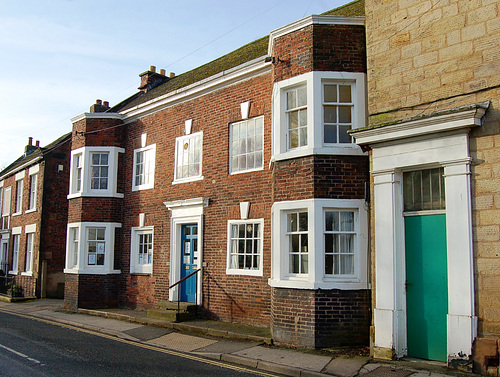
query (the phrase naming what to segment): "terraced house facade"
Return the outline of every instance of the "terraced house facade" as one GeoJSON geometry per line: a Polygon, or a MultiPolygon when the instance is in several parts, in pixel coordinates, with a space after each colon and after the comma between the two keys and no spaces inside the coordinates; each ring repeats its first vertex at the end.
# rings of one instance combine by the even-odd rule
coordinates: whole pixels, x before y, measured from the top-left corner
{"type": "Polygon", "coordinates": [[[0,284],[2,291],[10,296],[62,298],[64,290],[65,232],[67,220],[67,209],[66,188],[69,181],[69,162],[71,146],[71,134],[66,134],[43,148],[37,142],[34,146],[31,136],[23,155],[0,172],[0,211],[1,217],[0,238],[0,284]]]}
{"type": "Polygon", "coordinates": [[[370,316],[370,294],[368,278],[368,157],[346,131],[366,126],[366,74],[364,4],[358,1],[319,16],[310,16],[271,32],[266,36],[210,63],[178,76],[151,68],[141,75],[139,92],[113,107],[99,101],[87,112],[72,119],[73,125],[65,277],[65,308],[116,306],[153,308],[168,300],[196,303],[207,318],[270,327],[276,342],[311,347],[351,344],[368,344],[370,316]],[[172,285],[193,273],[183,284],[172,285]]]}

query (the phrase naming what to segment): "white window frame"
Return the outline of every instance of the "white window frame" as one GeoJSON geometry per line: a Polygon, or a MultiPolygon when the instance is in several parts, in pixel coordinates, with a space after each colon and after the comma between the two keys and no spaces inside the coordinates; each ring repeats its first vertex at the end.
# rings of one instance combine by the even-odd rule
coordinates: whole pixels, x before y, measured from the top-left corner
{"type": "Polygon", "coordinates": [[[272,213],[272,270],[269,284],[273,287],[304,289],[338,289],[349,290],[369,288],[368,277],[368,215],[365,201],[361,199],[306,199],[304,200],[277,202],[273,204],[272,213]],[[354,275],[326,275],[325,270],[325,251],[324,224],[325,220],[324,213],[329,210],[350,210],[358,213],[355,217],[356,240],[355,244],[354,275]],[[287,215],[291,212],[308,212],[308,274],[291,274],[289,268],[289,261],[287,231],[287,215]]]}
{"type": "Polygon", "coordinates": [[[118,167],[118,154],[126,152],[123,148],[115,147],[82,147],[71,152],[70,185],[70,191],[67,197],[69,199],[80,197],[109,197],[124,198],[123,193],[117,193],[118,167]],[[91,171],[92,163],[91,159],[93,153],[108,153],[108,182],[107,189],[91,189],[91,171]],[[81,177],[81,186],[79,191],[78,188],[79,177],[81,177]],[[79,167],[77,164],[78,160],[81,164],[79,167]]]}
{"type": "Polygon", "coordinates": [[[131,235],[130,274],[152,274],[153,270],[154,243],[154,226],[145,226],[143,227],[132,227],[131,231],[131,235]],[[140,235],[145,235],[149,233],[152,237],[152,247],[153,249],[151,259],[151,263],[146,263],[140,264],[138,260],[139,254],[139,245],[140,235]]]}
{"type": "Polygon", "coordinates": [[[176,138],[175,143],[175,158],[174,179],[173,184],[203,180],[204,178],[202,174],[203,149],[203,131],[199,131],[199,132],[179,137],[176,138]],[[199,173],[196,175],[183,178],[178,178],[178,163],[179,165],[178,156],[178,152],[180,147],[184,148],[185,142],[196,139],[196,138],[200,138],[200,149],[199,153],[200,157],[199,166],[199,173]]]}
{"type": "MultiPolygon", "coordinates": [[[[257,117],[238,121],[230,124],[230,136],[229,159],[229,171],[231,175],[235,174],[239,174],[249,172],[263,170],[264,162],[264,116],[257,117]],[[233,170],[233,148],[232,146],[234,134],[234,127],[238,126],[246,122],[248,128],[248,123],[251,122],[257,123],[255,122],[260,121],[262,122],[261,147],[260,153],[262,154],[260,166],[254,166],[254,168],[250,168],[239,170],[233,170]]],[[[253,154],[255,155],[259,152],[254,150],[253,154]]],[[[248,150],[244,155],[249,155],[248,150]]],[[[236,156],[240,156],[243,154],[241,153],[236,156]]],[[[257,135],[255,139],[257,141],[257,135]]],[[[256,144],[254,141],[254,147],[256,144]]]]}
{"type": "Polygon", "coordinates": [[[259,276],[263,276],[263,245],[264,237],[263,239],[264,229],[264,219],[263,218],[259,219],[233,220],[228,220],[227,233],[227,254],[226,275],[236,275],[259,276]],[[258,252],[259,258],[259,264],[257,269],[247,269],[231,268],[231,243],[232,239],[231,234],[231,229],[233,225],[239,225],[241,224],[245,225],[250,224],[258,224],[260,229],[259,248],[258,252]]]}
{"type": "Polygon", "coordinates": [[[366,94],[366,73],[316,71],[310,72],[275,83],[273,91],[273,116],[272,149],[273,153],[272,160],[282,160],[318,154],[327,155],[363,155],[361,148],[354,143],[324,143],[323,90],[323,85],[327,83],[346,84],[352,85],[352,93],[353,107],[352,120],[353,128],[361,128],[367,125],[366,94]],[[305,85],[307,89],[307,145],[290,149],[287,143],[288,128],[286,112],[286,94],[288,90],[305,85]]]}
{"type": "Polygon", "coordinates": [[[39,164],[34,167],[29,169],[29,175],[30,183],[29,188],[28,209],[24,213],[28,213],[36,211],[37,200],[38,184],[38,180],[39,164]]]}
{"type": "Polygon", "coordinates": [[[80,227],[77,226],[73,227],[68,227],[68,237],[67,248],[66,263],[69,269],[77,269],[78,265],[80,244],[80,227]]]}
{"type": "Polygon", "coordinates": [[[10,225],[11,204],[12,200],[12,186],[8,186],[4,188],[3,193],[3,201],[1,211],[2,220],[1,229],[8,229],[10,225]]]}
{"type": "Polygon", "coordinates": [[[17,174],[16,177],[16,184],[15,205],[15,212],[11,214],[14,216],[22,214],[23,193],[24,179],[24,171],[22,172],[17,174]]]}
{"type": "Polygon", "coordinates": [[[114,269],[115,235],[116,228],[121,228],[121,223],[91,222],[82,222],[80,223],[69,223],[67,227],[66,260],[66,267],[63,273],[78,274],[94,274],[98,275],[113,274],[118,274],[122,271],[114,269]],[[104,240],[104,265],[88,265],[88,247],[89,241],[95,241],[88,239],[88,230],[92,228],[104,228],[105,233],[104,240]],[[76,264],[75,261],[75,233],[78,238],[76,264]]]}
{"type": "Polygon", "coordinates": [[[22,227],[13,227],[12,230],[13,241],[12,244],[13,257],[12,262],[12,270],[8,272],[10,273],[8,274],[18,275],[19,261],[20,243],[21,239],[22,227]],[[16,244],[16,240],[17,238],[17,242],[16,244]]]}
{"type": "Polygon", "coordinates": [[[32,276],[33,274],[34,251],[36,228],[36,224],[32,224],[25,227],[26,241],[25,268],[21,275],[26,276],[32,276]]]}
{"type": "Polygon", "coordinates": [[[132,187],[132,191],[136,191],[141,190],[154,188],[155,167],[156,147],[156,143],[148,146],[137,149],[134,150],[133,159],[132,187]],[[140,184],[136,184],[136,180],[137,176],[136,171],[138,162],[137,161],[137,155],[141,153],[144,157],[144,162],[143,173],[139,176],[143,176],[147,178],[147,182],[140,184]]]}
{"type": "Polygon", "coordinates": [[[353,125],[354,109],[356,108],[354,99],[355,87],[355,83],[347,80],[340,81],[332,80],[323,80],[322,85],[322,105],[323,115],[322,119],[323,123],[323,141],[324,145],[330,145],[334,146],[353,143],[353,139],[347,132],[350,142],[348,143],[339,141],[341,136],[340,128],[343,126],[348,126],[351,130],[353,125]],[[327,102],[325,99],[325,87],[328,85],[335,85],[337,88],[337,101],[333,101],[327,102]],[[335,126],[336,130],[336,137],[337,141],[333,143],[326,143],[325,138],[326,131],[324,129],[328,126],[335,126]],[[326,107],[336,107],[336,119],[332,122],[326,122],[324,114],[326,107]],[[351,100],[348,102],[341,102],[340,97],[340,86],[348,86],[350,89],[350,94],[351,100]],[[339,109],[342,107],[349,107],[351,120],[350,122],[342,122],[339,109]]]}
{"type": "Polygon", "coordinates": [[[324,243],[325,263],[325,278],[330,277],[332,278],[337,277],[351,277],[355,278],[355,273],[343,274],[340,272],[335,274],[335,261],[332,266],[333,272],[329,275],[326,270],[326,255],[331,255],[334,260],[337,254],[339,259],[348,255],[353,255],[353,271],[355,269],[357,254],[356,252],[359,248],[359,233],[357,228],[359,224],[358,211],[355,209],[324,208],[323,211],[324,220],[323,225],[323,236],[325,240],[327,235],[332,235],[335,241],[335,235],[343,236],[352,236],[352,252],[348,253],[344,251],[340,245],[338,252],[333,249],[331,253],[327,253],[326,248],[326,239],[324,243]],[[342,213],[352,213],[353,217],[353,230],[346,230],[341,228],[342,221],[339,219],[340,229],[334,229],[330,230],[326,229],[326,218],[327,212],[335,212],[339,213],[339,217],[340,219],[342,213]]]}

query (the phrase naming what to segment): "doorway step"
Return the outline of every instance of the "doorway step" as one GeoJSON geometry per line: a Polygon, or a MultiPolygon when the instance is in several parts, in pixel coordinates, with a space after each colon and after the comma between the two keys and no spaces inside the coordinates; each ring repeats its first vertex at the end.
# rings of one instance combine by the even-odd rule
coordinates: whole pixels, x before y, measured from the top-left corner
{"type": "Polygon", "coordinates": [[[154,309],[147,309],[147,316],[151,318],[164,320],[172,322],[181,322],[196,319],[198,315],[198,307],[196,304],[187,302],[182,302],[160,301],[158,304],[158,308],[154,309]]]}

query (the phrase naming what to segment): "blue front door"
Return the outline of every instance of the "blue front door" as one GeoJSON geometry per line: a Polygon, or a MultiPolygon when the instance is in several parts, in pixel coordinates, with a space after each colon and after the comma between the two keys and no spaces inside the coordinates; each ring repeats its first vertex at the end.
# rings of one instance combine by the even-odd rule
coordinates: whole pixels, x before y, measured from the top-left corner
{"type": "MultiPolygon", "coordinates": [[[[198,268],[198,228],[197,224],[187,224],[181,226],[181,259],[182,257],[181,266],[181,279],[187,276],[193,272],[198,268]]],[[[180,300],[184,302],[196,302],[197,275],[193,275],[182,283],[180,289],[180,300]]]]}

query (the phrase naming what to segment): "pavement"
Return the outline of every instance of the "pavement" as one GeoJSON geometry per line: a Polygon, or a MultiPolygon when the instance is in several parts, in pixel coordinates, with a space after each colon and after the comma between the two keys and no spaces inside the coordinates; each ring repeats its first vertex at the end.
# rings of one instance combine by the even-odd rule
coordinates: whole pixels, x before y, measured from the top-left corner
{"type": "Polygon", "coordinates": [[[194,355],[205,358],[218,360],[251,368],[286,376],[307,377],[333,376],[342,377],[405,377],[409,376],[418,377],[471,376],[471,373],[465,373],[447,368],[445,363],[423,362],[418,360],[384,361],[337,350],[295,350],[273,346],[268,329],[214,321],[198,320],[179,323],[173,323],[157,319],[148,318],[145,311],[121,309],[91,310],[79,309],[78,314],[63,311],[63,300],[42,299],[20,302],[0,302],[0,310],[24,315],[95,331],[131,341],[194,355]]]}

